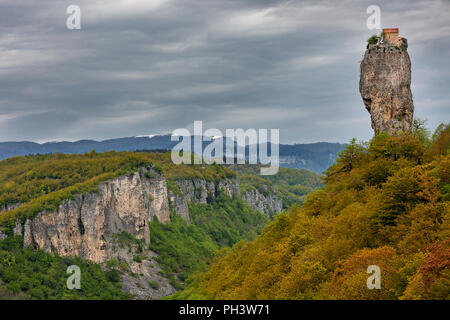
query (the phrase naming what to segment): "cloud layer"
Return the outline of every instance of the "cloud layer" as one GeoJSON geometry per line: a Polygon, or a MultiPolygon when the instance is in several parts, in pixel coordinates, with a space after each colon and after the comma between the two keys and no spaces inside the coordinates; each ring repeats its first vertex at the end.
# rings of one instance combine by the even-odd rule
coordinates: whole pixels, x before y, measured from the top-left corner
{"type": "MultiPolygon", "coordinates": [[[[47,141],[51,140],[104,139],[115,137],[166,133],[181,127],[191,127],[194,120],[204,120],[204,127],[229,128],[280,128],[280,138],[283,143],[326,141],[346,142],[353,137],[366,140],[372,136],[369,115],[365,110],[358,92],[359,64],[365,49],[365,40],[375,31],[366,29],[367,9],[371,1],[189,0],[41,0],[37,3],[23,0],[3,0],[0,5],[0,141],[19,140],[47,141]],[[67,18],[66,9],[71,4],[79,5],[82,11],[82,30],[68,31],[65,24],[67,18]]],[[[450,47],[449,1],[380,1],[382,26],[400,26],[400,33],[409,40],[409,50],[413,65],[413,95],[417,117],[427,118],[431,128],[450,119],[450,81],[448,52],[450,47]]]]}

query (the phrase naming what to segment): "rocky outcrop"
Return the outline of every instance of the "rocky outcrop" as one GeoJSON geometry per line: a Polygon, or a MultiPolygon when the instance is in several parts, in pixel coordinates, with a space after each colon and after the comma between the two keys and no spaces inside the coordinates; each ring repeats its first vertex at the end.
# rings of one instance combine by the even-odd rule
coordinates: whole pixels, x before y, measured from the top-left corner
{"type": "Polygon", "coordinates": [[[206,204],[212,202],[220,192],[223,192],[229,196],[232,197],[240,194],[239,184],[234,180],[224,179],[217,182],[213,181],[209,181],[202,179],[185,179],[175,181],[175,190],[169,190],[169,195],[172,205],[175,214],[179,215],[188,223],[190,222],[189,217],[188,203],[206,204]]]}
{"type": "Polygon", "coordinates": [[[99,263],[104,262],[116,256],[114,244],[114,236],[125,232],[147,244],[150,240],[148,223],[155,215],[161,222],[169,222],[169,216],[167,188],[165,188],[165,179],[156,172],[144,171],[128,176],[122,176],[100,184],[98,193],[90,193],[83,195],[78,195],[73,199],[63,202],[55,212],[41,212],[35,218],[26,221],[24,228],[24,245],[42,249],[46,251],[60,255],[75,255],[99,263]]]}
{"type": "Polygon", "coordinates": [[[242,194],[242,199],[247,203],[255,210],[264,213],[270,218],[273,214],[281,212],[283,208],[282,199],[276,195],[275,195],[273,190],[269,190],[269,187],[265,186],[266,191],[262,193],[255,189],[249,190],[242,194]]]}
{"type": "Polygon", "coordinates": [[[156,261],[157,254],[144,248],[138,249],[139,246],[135,243],[123,243],[116,246],[116,253],[117,259],[115,260],[119,266],[121,282],[123,291],[132,294],[135,299],[142,300],[156,299],[173,294],[176,290],[172,286],[167,278],[163,276],[163,272],[156,261]]]}
{"type": "MultiPolygon", "coordinates": [[[[133,174],[121,176],[100,184],[97,192],[76,195],[73,199],[66,200],[54,211],[42,211],[33,218],[26,220],[24,224],[17,221],[13,231],[15,236],[24,236],[24,246],[28,246],[62,256],[77,256],[100,264],[106,268],[111,261],[117,260],[118,264],[127,266],[121,273],[123,290],[132,294],[139,299],[153,299],[172,294],[175,290],[164,276],[155,260],[156,254],[148,249],[151,234],[147,223],[155,218],[164,223],[170,223],[170,203],[175,214],[179,215],[189,223],[188,203],[207,204],[215,200],[219,194],[224,193],[231,197],[241,194],[238,180],[224,179],[217,181],[208,181],[204,179],[185,179],[167,182],[165,176],[156,172],[150,166],[133,174]],[[141,247],[136,250],[136,242],[141,247]],[[124,245],[124,238],[128,243],[124,245]]],[[[282,210],[281,199],[274,195],[264,195],[255,190],[244,194],[243,198],[255,209],[268,215],[282,210]]],[[[7,236],[0,232],[0,241],[7,236]]],[[[8,206],[8,210],[14,209],[18,206],[8,206]]]]}
{"type": "Polygon", "coordinates": [[[182,193],[176,192],[169,190],[169,198],[171,202],[173,210],[174,213],[180,216],[184,219],[186,223],[190,224],[190,218],[189,213],[188,202],[185,198],[182,193]]]}
{"type": "Polygon", "coordinates": [[[151,218],[156,216],[160,222],[166,223],[170,221],[170,216],[168,199],[167,183],[166,179],[163,175],[155,173],[156,172],[151,173],[142,169],[140,174],[147,178],[146,179],[142,179],[143,183],[144,191],[148,197],[150,201],[150,212],[151,218]]]}
{"type": "Polygon", "coordinates": [[[22,224],[18,221],[16,221],[15,226],[13,230],[13,234],[16,236],[22,236],[23,234],[23,228],[22,224]]]}
{"type": "MultiPolygon", "coordinates": [[[[149,167],[131,175],[118,177],[99,185],[99,192],[94,193],[80,194],[71,199],[65,201],[54,212],[44,211],[39,213],[32,219],[27,220],[23,226],[18,220],[14,229],[14,235],[24,237],[24,245],[42,249],[49,252],[63,256],[68,255],[76,255],[100,264],[118,256],[113,241],[115,236],[124,232],[148,244],[150,240],[148,224],[155,217],[162,223],[170,222],[169,199],[172,206],[174,214],[181,216],[186,222],[190,223],[188,203],[206,204],[211,203],[222,192],[231,197],[241,194],[238,180],[224,179],[217,181],[208,181],[204,179],[184,179],[172,181],[172,187],[169,187],[166,178],[149,167]]],[[[282,200],[267,188],[263,193],[253,190],[242,194],[242,198],[254,209],[270,216],[274,213],[282,211],[282,200]]],[[[8,208],[14,209],[19,205],[8,208]]],[[[2,238],[7,236],[1,233],[2,238]]]]}
{"type": "MultiPolygon", "coordinates": [[[[150,240],[150,232],[147,224],[155,217],[162,223],[170,222],[169,205],[170,199],[174,213],[179,215],[189,223],[189,216],[188,203],[206,204],[212,202],[222,191],[231,197],[239,194],[239,185],[236,180],[225,179],[218,181],[209,181],[202,179],[190,179],[178,180],[174,182],[176,191],[168,187],[166,178],[150,168],[144,168],[140,171],[128,176],[121,176],[101,184],[97,193],[80,194],[71,199],[64,201],[57,210],[52,212],[44,211],[39,213],[32,219],[27,220],[24,225],[17,223],[13,234],[24,236],[24,245],[42,249],[48,252],[63,256],[68,255],[75,255],[99,263],[103,263],[117,256],[117,249],[114,243],[114,239],[118,234],[125,233],[148,244],[150,240]]],[[[270,200],[270,205],[258,195],[249,196],[245,197],[255,209],[268,214],[277,208],[281,209],[281,205],[275,205],[276,200],[270,200]]]]}
{"type": "MultiPolygon", "coordinates": [[[[7,204],[0,206],[0,213],[16,209],[17,208],[21,205],[21,203],[18,203],[14,204],[7,204]]],[[[13,229],[13,234],[16,236],[23,236],[23,225],[18,221],[16,221],[15,226],[13,229]]],[[[3,233],[1,229],[0,232],[0,241],[5,239],[7,236],[7,234],[3,233]]]]}
{"type": "Polygon", "coordinates": [[[410,58],[407,51],[407,43],[406,39],[400,38],[399,43],[395,44],[388,42],[377,44],[369,44],[362,61],[360,73],[360,92],[365,106],[371,116],[372,127],[376,133],[385,132],[392,134],[403,131],[411,133],[412,127],[414,107],[411,90],[411,65],[410,58]]]}

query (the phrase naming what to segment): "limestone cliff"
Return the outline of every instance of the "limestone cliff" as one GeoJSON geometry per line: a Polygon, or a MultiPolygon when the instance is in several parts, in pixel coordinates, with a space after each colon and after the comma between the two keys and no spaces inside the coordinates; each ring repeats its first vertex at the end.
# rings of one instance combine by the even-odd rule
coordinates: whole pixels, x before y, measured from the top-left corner
{"type": "MultiPolygon", "coordinates": [[[[155,172],[142,169],[141,173],[135,173],[129,176],[122,176],[101,184],[98,193],[90,193],[83,195],[79,195],[62,203],[55,212],[41,212],[35,218],[26,221],[24,228],[24,245],[42,249],[49,252],[61,255],[75,255],[98,263],[102,263],[117,256],[114,244],[115,237],[119,234],[125,232],[147,244],[150,240],[148,222],[156,216],[161,222],[169,222],[169,213],[168,198],[165,178],[155,172]]],[[[15,234],[20,234],[20,230],[15,230],[15,234]]]]}
{"type": "MultiPolygon", "coordinates": [[[[172,180],[168,181],[164,175],[157,172],[151,166],[129,175],[120,176],[100,184],[97,192],[76,195],[73,199],[64,200],[55,211],[42,211],[31,219],[27,219],[23,225],[17,221],[13,231],[15,235],[23,236],[24,246],[28,246],[62,256],[76,256],[101,264],[105,269],[113,261],[126,268],[120,274],[124,291],[129,292],[139,299],[153,299],[174,293],[175,290],[164,276],[155,258],[156,254],[148,249],[150,234],[149,222],[156,218],[163,223],[170,223],[170,205],[174,214],[180,215],[188,224],[190,220],[188,203],[205,204],[212,203],[221,192],[231,197],[240,195],[240,188],[238,180],[224,178],[218,181],[211,181],[199,178],[172,180]],[[150,286],[155,282],[158,286],[150,286]]],[[[242,194],[242,198],[256,210],[269,215],[282,210],[282,202],[268,186],[262,194],[256,190],[242,194]]],[[[1,207],[2,212],[16,209],[20,204],[1,207]]],[[[7,235],[0,230],[0,239],[4,239],[7,235]]]]}
{"type": "Polygon", "coordinates": [[[225,192],[228,196],[232,197],[240,194],[239,184],[235,180],[225,179],[217,182],[200,179],[191,179],[193,180],[184,179],[175,181],[175,190],[169,190],[169,195],[172,205],[175,214],[180,215],[188,223],[190,222],[189,217],[188,203],[193,202],[191,203],[206,204],[212,202],[220,192],[225,192]]]}
{"type": "Polygon", "coordinates": [[[399,38],[398,42],[383,41],[385,43],[369,44],[361,63],[360,78],[360,92],[366,108],[371,116],[372,127],[376,133],[383,132],[387,132],[390,134],[401,131],[411,132],[412,127],[414,107],[411,90],[411,64],[409,55],[407,51],[407,39],[399,38]]]}
{"type": "Polygon", "coordinates": [[[234,180],[224,179],[218,182],[207,181],[200,179],[193,179],[191,180],[180,180],[176,181],[178,192],[169,189],[169,195],[172,205],[175,214],[180,215],[189,224],[189,216],[188,203],[193,202],[191,203],[205,204],[209,203],[215,199],[219,192],[225,192],[228,196],[232,197],[236,195],[241,195],[242,199],[255,210],[265,214],[269,217],[273,214],[282,211],[282,200],[276,195],[274,190],[268,186],[265,186],[265,192],[261,193],[256,190],[252,190],[241,192],[239,184],[234,180]]]}
{"type": "MultiPolygon", "coordinates": [[[[40,212],[31,219],[27,219],[23,225],[17,221],[13,231],[15,235],[24,236],[24,246],[28,246],[62,256],[74,255],[100,264],[105,268],[113,261],[122,266],[120,274],[124,291],[129,292],[139,299],[153,299],[172,294],[175,290],[164,275],[155,259],[156,254],[148,249],[150,234],[148,222],[156,218],[163,223],[170,223],[170,205],[174,213],[181,216],[186,222],[190,222],[188,203],[209,204],[222,192],[231,197],[240,195],[240,187],[237,179],[224,179],[217,181],[209,181],[201,178],[172,180],[168,181],[164,175],[156,172],[151,166],[129,175],[120,176],[100,184],[97,192],[76,195],[73,199],[69,199],[60,204],[57,210],[40,212]],[[158,286],[150,286],[155,282],[158,286]]],[[[243,199],[255,209],[268,215],[282,210],[281,200],[267,189],[267,193],[249,192],[242,194],[243,199]]],[[[1,211],[15,210],[20,204],[1,207],[1,211]]],[[[0,240],[7,236],[0,231],[0,240]]]]}
{"type": "MultiPolygon", "coordinates": [[[[121,176],[100,184],[98,192],[94,193],[80,194],[63,202],[54,212],[44,211],[39,213],[32,219],[26,220],[25,224],[16,223],[13,233],[24,237],[24,245],[42,249],[48,252],[63,256],[68,255],[75,255],[97,263],[104,263],[112,259],[119,257],[116,238],[122,233],[126,233],[148,245],[150,238],[148,223],[156,217],[162,223],[170,222],[169,206],[172,205],[174,214],[180,215],[186,222],[190,223],[188,205],[190,203],[206,204],[212,202],[221,191],[232,197],[240,194],[239,184],[237,180],[225,179],[218,181],[209,181],[202,179],[184,179],[172,181],[169,187],[165,176],[156,172],[149,167],[127,176],[121,176]]],[[[242,193],[242,198],[256,210],[269,215],[282,210],[282,200],[268,190],[263,195],[258,191],[242,193]]]]}
{"type": "Polygon", "coordinates": [[[242,199],[247,203],[255,210],[264,213],[269,217],[276,213],[282,212],[283,206],[282,199],[274,194],[274,190],[269,190],[269,186],[265,186],[266,192],[262,193],[255,189],[246,191],[247,192],[242,193],[242,199]]]}

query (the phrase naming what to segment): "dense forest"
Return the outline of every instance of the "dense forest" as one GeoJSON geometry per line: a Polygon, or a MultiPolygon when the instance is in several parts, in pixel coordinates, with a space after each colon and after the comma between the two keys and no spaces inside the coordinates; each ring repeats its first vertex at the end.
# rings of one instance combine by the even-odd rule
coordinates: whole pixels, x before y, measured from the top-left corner
{"type": "Polygon", "coordinates": [[[354,140],[342,151],[335,164],[328,169],[324,178],[325,186],[308,195],[303,206],[293,206],[290,210],[277,216],[254,241],[241,241],[215,259],[210,269],[197,275],[190,281],[186,290],[177,294],[174,298],[205,299],[450,299],[450,236],[449,232],[450,198],[450,125],[440,125],[432,136],[419,122],[415,122],[413,135],[389,136],[381,133],[368,143],[359,143],[354,140]],[[368,276],[367,267],[375,264],[381,269],[381,290],[368,290],[366,283],[368,276]]]}
{"type": "MultiPolygon", "coordinates": [[[[63,201],[78,193],[95,192],[100,182],[135,171],[142,166],[149,166],[168,177],[168,189],[176,187],[175,180],[189,178],[212,180],[238,177],[242,191],[256,189],[261,193],[274,192],[283,199],[286,211],[275,216],[273,222],[238,198],[220,194],[209,204],[189,204],[189,222],[171,212],[171,224],[162,224],[155,219],[149,224],[151,241],[148,249],[158,253],[156,260],[163,274],[179,292],[170,298],[209,299],[449,299],[450,277],[449,203],[450,199],[450,126],[441,125],[432,136],[419,122],[412,135],[391,136],[380,134],[367,143],[351,141],[320,180],[317,174],[302,170],[280,168],[276,176],[258,176],[259,166],[173,165],[169,153],[93,152],[80,155],[51,154],[11,158],[0,162],[0,207],[21,203],[17,209],[0,213],[0,225],[10,234],[15,220],[29,217],[44,209],[53,209],[63,201]],[[381,268],[382,290],[368,290],[366,286],[368,265],[377,265],[381,268]]],[[[23,247],[23,238],[10,236],[0,242],[0,297],[8,299],[130,299],[121,289],[120,270],[91,263],[76,257],[61,257],[23,247]],[[68,290],[65,285],[67,267],[73,263],[81,267],[84,277],[82,290],[68,290]]]]}
{"type": "MultiPolygon", "coordinates": [[[[0,210],[12,205],[21,204],[13,210],[0,212],[0,224],[3,232],[10,236],[0,242],[0,299],[128,299],[133,297],[122,292],[120,275],[130,269],[125,265],[119,268],[91,263],[76,257],[62,257],[30,248],[23,248],[23,237],[11,235],[16,220],[22,221],[44,210],[55,210],[64,200],[73,198],[78,193],[97,192],[99,183],[121,175],[127,175],[147,166],[167,177],[167,188],[175,193],[180,193],[175,180],[197,178],[216,181],[226,178],[238,178],[243,192],[254,187],[264,194],[274,193],[280,196],[287,205],[302,202],[306,193],[321,185],[320,176],[307,170],[281,169],[278,176],[262,178],[259,174],[260,166],[243,165],[238,167],[214,165],[173,165],[168,152],[111,152],[99,153],[93,151],[89,153],[69,155],[61,153],[10,158],[0,162],[0,210]],[[83,276],[83,290],[68,290],[65,285],[67,267],[73,264],[80,266],[83,276]]],[[[241,240],[253,240],[270,221],[266,215],[254,210],[238,196],[232,198],[222,193],[207,204],[189,204],[189,222],[174,214],[170,203],[171,222],[167,224],[160,223],[156,218],[149,223],[151,240],[148,249],[157,253],[156,261],[161,269],[162,275],[167,278],[172,286],[179,290],[184,288],[184,282],[195,273],[207,270],[211,262],[223,248],[229,248],[241,240]]]]}
{"type": "Polygon", "coordinates": [[[66,257],[54,256],[41,250],[34,250],[30,248],[23,248],[23,237],[17,236],[7,238],[0,242],[0,300],[21,299],[87,299],[96,300],[129,299],[133,297],[122,292],[119,274],[116,270],[103,270],[100,266],[77,257],[66,257]],[[82,285],[80,290],[69,290],[66,285],[68,277],[67,268],[72,265],[76,265],[80,268],[82,285]]]}
{"type": "Polygon", "coordinates": [[[172,214],[170,224],[162,224],[156,220],[150,223],[150,232],[151,238],[150,249],[158,254],[157,261],[172,285],[178,289],[182,289],[184,281],[195,273],[193,272],[205,271],[213,259],[222,248],[228,248],[242,239],[253,240],[263,229],[268,222],[268,218],[263,214],[252,209],[238,197],[232,199],[222,193],[212,204],[189,204],[190,220],[189,224],[179,216],[172,214]]]}
{"type": "MultiPolygon", "coordinates": [[[[228,248],[241,240],[253,240],[263,229],[269,220],[265,215],[255,211],[239,197],[229,198],[226,194],[222,194],[210,204],[189,204],[190,220],[189,224],[179,216],[171,214],[171,224],[162,224],[156,220],[150,223],[151,244],[149,248],[159,254],[157,260],[174,287],[181,289],[187,279],[197,272],[206,270],[222,248],[228,248]]],[[[263,196],[273,192],[280,197],[286,207],[296,204],[301,204],[307,193],[322,185],[319,175],[310,171],[285,168],[281,168],[277,175],[263,177],[259,175],[261,165],[234,165],[228,168],[232,170],[237,174],[242,194],[251,189],[257,189],[263,196]]]]}

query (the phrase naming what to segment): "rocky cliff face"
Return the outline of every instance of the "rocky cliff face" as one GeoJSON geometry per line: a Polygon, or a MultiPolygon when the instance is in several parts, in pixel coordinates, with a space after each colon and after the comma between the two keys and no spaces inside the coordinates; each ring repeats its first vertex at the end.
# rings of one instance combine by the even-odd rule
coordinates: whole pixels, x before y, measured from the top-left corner
{"type": "MultiPolygon", "coordinates": [[[[26,221],[24,228],[24,245],[42,249],[49,252],[61,255],[75,255],[98,263],[102,263],[116,256],[115,247],[115,237],[119,234],[125,232],[147,244],[150,240],[148,221],[152,220],[155,215],[161,222],[169,222],[169,211],[167,190],[164,177],[154,172],[145,171],[128,176],[122,176],[101,184],[98,193],[78,195],[73,199],[65,201],[55,212],[41,212],[35,218],[26,221]],[[149,173],[150,178],[145,177],[145,173],[149,173]]],[[[20,230],[15,230],[16,234],[20,234],[20,230]]]]}
{"type": "MultiPolygon", "coordinates": [[[[76,255],[100,264],[119,256],[117,252],[117,236],[125,232],[148,245],[150,238],[148,223],[155,217],[162,223],[170,223],[169,200],[172,205],[174,213],[181,216],[189,224],[189,216],[188,203],[206,204],[212,202],[221,191],[232,197],[241,193],[237,180],[224,179],[216,182],[199,179],[190,179],[178,180],[174,182],[176,191],[168,187],[166,178],[150,168],[144,168],[132,175],[118,177],[100,185],[99,192],[79,195],[62,203],[56,211],[51,212],[45,211],[40,213],[35,217],[26,221],[24,225],[17,223],[13,234],[24,236],[24,245],[42,249],[49,252],[63,256],[68,255],[76,255]]],[[[255,190],[242,195],[243,199],[255,209],[268,215],[282,210],[282,200],[269,192],[265,196],[255,190]]]]}
{"type": "Polygon", "coordinates": [[[282,211],[282,200],[278,196],[274,194],[274,190],[268,187],[263,194],[255,190],[241,192],[239,184],[235,181],[227,179],[222,180],[218,182],[207,181],[199,179],[181,180],[175,182],[180,192],[169,191],[169,196],[175,214],[180,215],[188,223],[190,223],[189,216],[188,203],[206,204],[214,201],[217,196],[220,192],[225,192],[228,196],[232,197],[236,195],[241,195],[242,199],[255,210],[264,213],[268,216],[282,211]]]}
{"type": "MultiPolygon", "coordinates": [[[[156,254],[147,250],[150,239],[148,223],[156,217],[160,222],[170,223],[169,203],[172,204],[173,212],[181,216],[189,223],[188,202],[206,204],[212,202],[222,191],[231,197],[241,194],[237,180],[224,179],[216,182],[199,179],[186,179],[176,181],[169,187],[165,177],[149,167],[127,176],[121,176],[100,184],[98,193],[87,193],[65,201],[53,212],[43,211],[33,218],[26,220],[25,224],[16,223],[13,233],[24,237],[24,246],[28,246],[62,256],[75,255],[103,265],[109,261],[116,260],[128,266],[128,272],[121,274],[123,289],[141,299],[152,299],[171,294],[176,291],[161,274],[158,264],[153,259],[156,254]],[[148,282],[158,282],[158,288],[152,288],[148,282]],[[142,244],[139,251],[136,247],[136,241],[142,244]],[[130,240],[124,247],[123,237],[130,240]],[[135,261],[136,256],[141,258],[140,262],[135,261]]],[[[275,196],[261,194],[257,192],[243,194],[243,198],[255,209],[268,214],[282,210],[282,201],[275,196]]],[[[3,210],[12,210],[19,205],[4,207],[3,210]]],[[[7,236],[0,231],[0,240],[7,236]]]]}
{"type": "Polygon", "coordinates": [[[372,44],[368,46],[361,63],[360,86],[360,92],[366,108],[371,116],[372,127],[376,133],[383,132],[387,132],[391,134],[401,131],[411,132],[413,119],[413,114],[414,108],[410,86],[411,86],[411,65],[410,58],[407,51],[407,44],[406,39],[401,39],[397,46],[388,42],[381,44],[372,44]]]}
{"type": "Polygon", "coordinates": [[[264,213],[270,218],[273,214],[281,212],[283,208],[282,200],[278,196],[273,193],[273,190],[270,190],[270,192],[261,193],[257,190],[249,190],[242,194],[242,199],[246,202],[255,210],[264,213]]]}
{"type": "Polygon", "coordinates": [[[193,179],[191,180],[179,180],[175,182],[177,191],[171,190],[169,192],[169,196],[173,207],[174,213],[181,216],[188,223],[190,223],[189,216],[188,203],[193,202],[191,203],[206,204],[212,202],[221,191],[232,197],[240,194],[239,184],[235,180],[226,179],[216,182],[199,179],[193,179]]]}
{"type": "MultiPolygon", "coordinates": [[[[17,203],[15,204],[8,204],[1,206],[0,207],[0,213],[16,209],[17,208],[21,205],[21,203],[17,203]]],[[[16,223],[16,225],[13,231],[15,235],[20,235],[22,236],[23,227],[22,226],[20,223],[16,223]]],[[[5,239],[8,236],[0,230],[0,241],[5,239]]]]}

